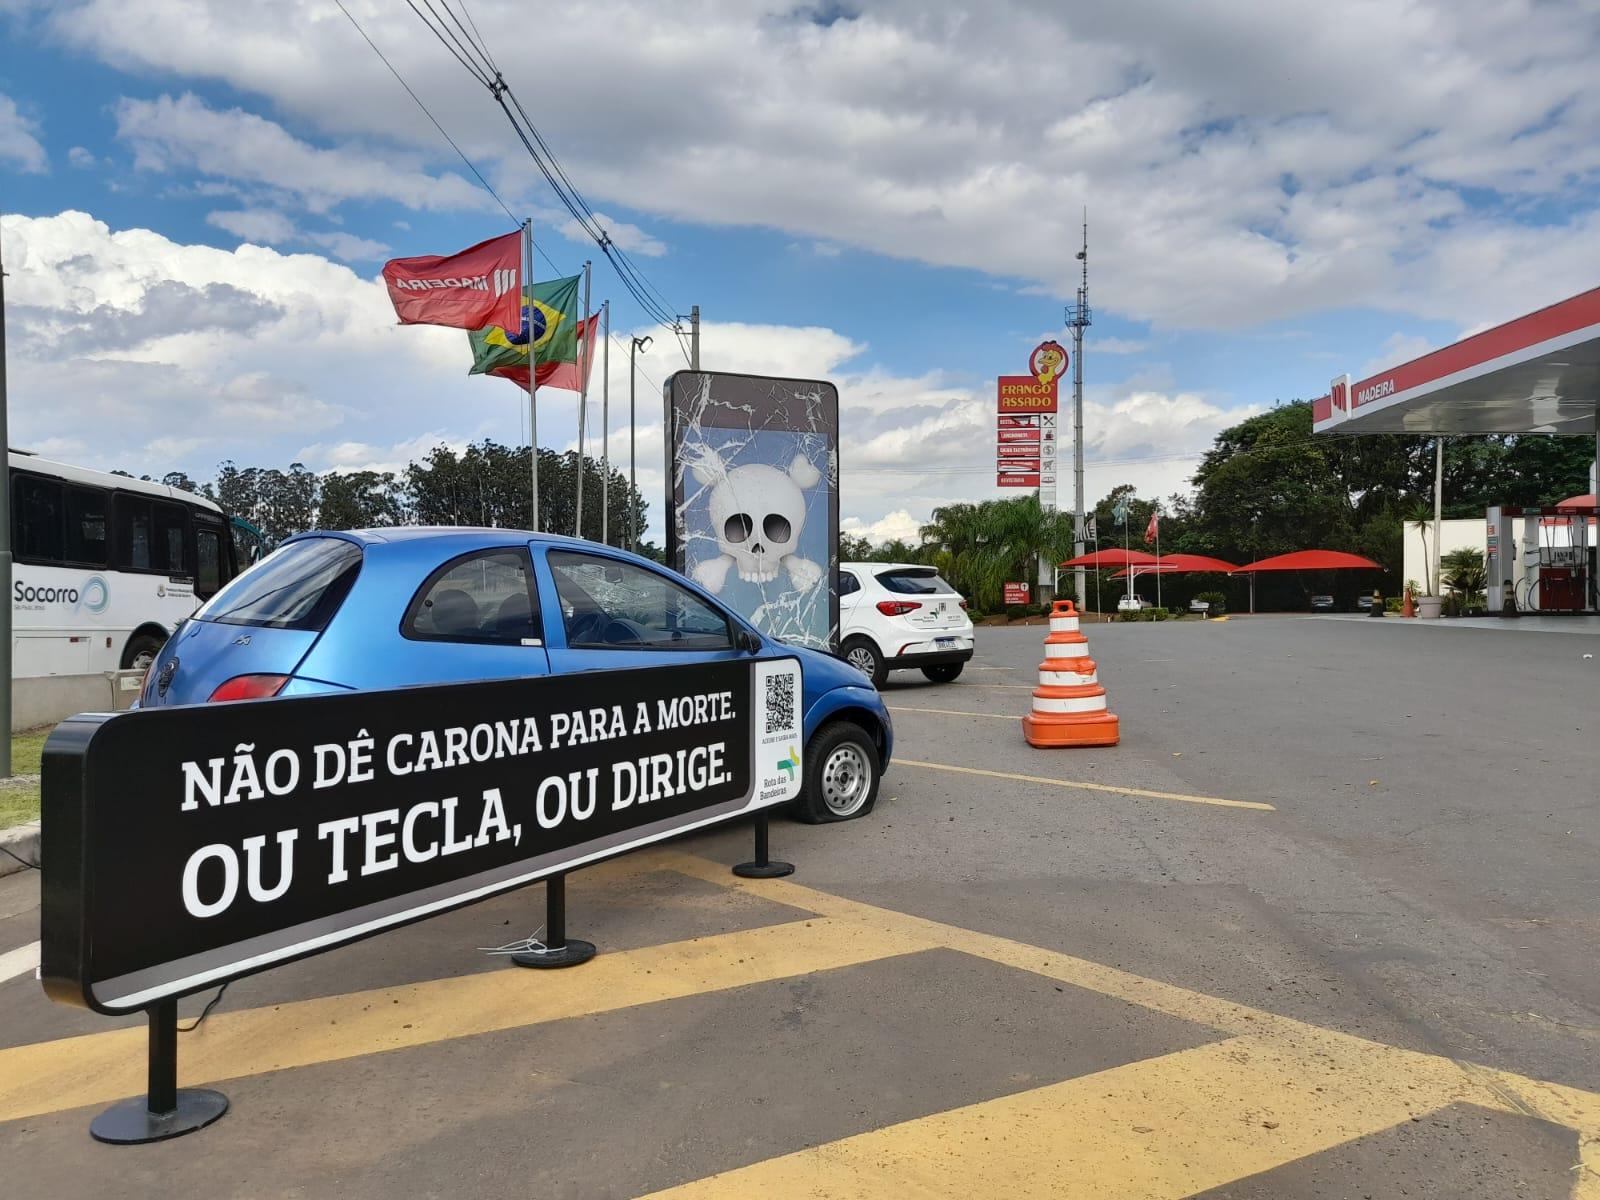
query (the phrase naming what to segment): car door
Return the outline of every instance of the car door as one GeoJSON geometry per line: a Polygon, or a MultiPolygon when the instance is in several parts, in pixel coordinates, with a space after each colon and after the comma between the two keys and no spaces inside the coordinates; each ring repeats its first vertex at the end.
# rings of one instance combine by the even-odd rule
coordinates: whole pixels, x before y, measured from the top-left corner
{"type": "Polygon", "coordinates": [[[479,549],[449,560],[434,570],[412,596],[401,622],[403,649],[385,664],[371,663],[371,670],[387,685],[524,677],[548,674],[549,666],[531,560],[525,545],[479,549]]]}
{"type": "Polygon", "coordinates": [[[839,573],[838,593],[840,629],[840,640],[861,626],[863,621],[858,609],[863,600],[863,589],[859,578],[851,569],[841,566],[839,573]]]}
{"type": "MultiPolygon", "coordinates": [[[[736,627],[728,614],[664,571],[604,552],[550,547],[545,551],[539,581],[544,610],[547,614],[548,650],[552,673],[560,673],[702,661],[720,661],[748,657],[736,644],[736,627]]],[[[534,546],[536,558],[544,547],[534,546]]]]}

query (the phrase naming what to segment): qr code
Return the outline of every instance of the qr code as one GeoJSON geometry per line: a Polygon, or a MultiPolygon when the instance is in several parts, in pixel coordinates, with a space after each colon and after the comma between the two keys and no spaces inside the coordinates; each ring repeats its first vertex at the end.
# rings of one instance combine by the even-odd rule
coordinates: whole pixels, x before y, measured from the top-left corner
{"type": "Polygon", "coordinates": [[[795,723],[795,699],[794,690],[795,676],[791,673],[768,676],[766,680],[766,733],[770,735],[792,729],[795,723]]]}

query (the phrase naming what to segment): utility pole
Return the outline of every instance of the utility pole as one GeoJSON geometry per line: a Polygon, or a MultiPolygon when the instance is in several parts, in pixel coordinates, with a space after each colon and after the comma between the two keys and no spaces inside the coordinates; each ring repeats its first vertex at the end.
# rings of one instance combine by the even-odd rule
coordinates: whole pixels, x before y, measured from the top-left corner
{"type": "MultiPolygon", "coordinates": [[[[1082,247],[1076,256],[1082,265],[1082,274],[1076,302],[1066,308],[1066,323],[1071,330],[1073,342],[1073,416],[1074,508],[1074,558],[1085,553],[1085,507],[1083,461],[1083,379],[1084,331],[1092,322],[1092,313],[1088,301],[1087,278],[1087,218],[1085,209],[1083,218],[1082,247]]],[[[1074,590],[1080,608],[1086,605],[1086,573],[1082,566],[1075,569],[1074,590]]]]}
{"type": "Polygon", "coordinates": [[[534,259],[533,222],[530,217],[524,223],[526,260],[524,265],[525,299],[528,324],[528,350],[530,425],[530,529],[535,532],[540,530],[536,401],[537,391],[536,336],[534,332],[534,318],[536,310],[533,301],[534,259]]]}
{"type": "Polygon", "coordinates": [[[691,308],[690,318],[691,328],[691,370],[698,372],[700,368],[700,307],[694,304],[691,308]]]}
{"type": "Polygon", "coordinates": [[[602,307],[602,329],[601,334],[603,341],[602,362],[602,543],[609,545],[609,352],[609,300],[605,300],[602,307]]]}
{"type": "Polygon", "coordinates": [[[0,262],[0,454],[0,537],[0,779],[12,776],[11,737],[12,712],[13,618],[12,593],[12,524],[10,506],[9,452],[3,262],[0,262]]]}
{"type": "Polygon", "coordinates": [[[630,349],[629,430],[629,480],[630,484],[629,507],[629,549],[636,553],[639,549],[637,522],[636,451],[636,356],[639,351],[647,349],[653,340],[649,335],[633,337],[630,349]]]}
{"type": "Polygon", "coordinates": [[[1444,461],[1444,441],[1442,433],[1435,438],[1435,474],[1434,481],[1432,533],[1433,537],[1432,556],[1432,594],[1443,597],[1443,588],[1441,574],[1441,549],[1440,545],[1442,504],[1442,480],[1444,461]]]}
{"type": "Polygon", "coordinates": [[[587,413],[587,400],[591,352],[588,324],[591,318],[590,309],[590,288],[591,262],[586,260],[583,266],[583,297],[584,313],[583,324],[579,326],[578,349],[580,373],[580,389],[578,413],[578,443],[575,504],[574,536],[582,539],[583,499],[583,482],[585,471],[585,436],[587,413]]]}

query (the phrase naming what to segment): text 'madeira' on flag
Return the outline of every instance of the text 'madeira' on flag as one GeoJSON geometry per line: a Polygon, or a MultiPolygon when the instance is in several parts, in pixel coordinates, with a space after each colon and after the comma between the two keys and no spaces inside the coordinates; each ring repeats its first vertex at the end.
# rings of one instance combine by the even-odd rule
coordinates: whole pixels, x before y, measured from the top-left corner
{"type": "Polygon", "coordinates": [[[522,317],[522,241],[520,233],[513,232],[487,240],[452,256],[420,256],[390,260],[381,271],[394,307],[401,324],[429,324],[474,330],[490,325],[519,329],[522,317]]]}

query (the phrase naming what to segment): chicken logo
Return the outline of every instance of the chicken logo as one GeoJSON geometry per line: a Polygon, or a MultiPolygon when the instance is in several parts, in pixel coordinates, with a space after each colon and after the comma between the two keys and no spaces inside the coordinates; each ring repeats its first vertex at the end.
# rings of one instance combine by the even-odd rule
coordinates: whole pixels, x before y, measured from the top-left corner
{"type": "Polygon", "coordinates": [[[1029,362],[1030,371],[1040,384],[1048,386],[1060,378],[1066,371],[1069,360],[1068,351],[1061,345],[1053,340],[1043,342],[1032,352],[1029,362]]]}

